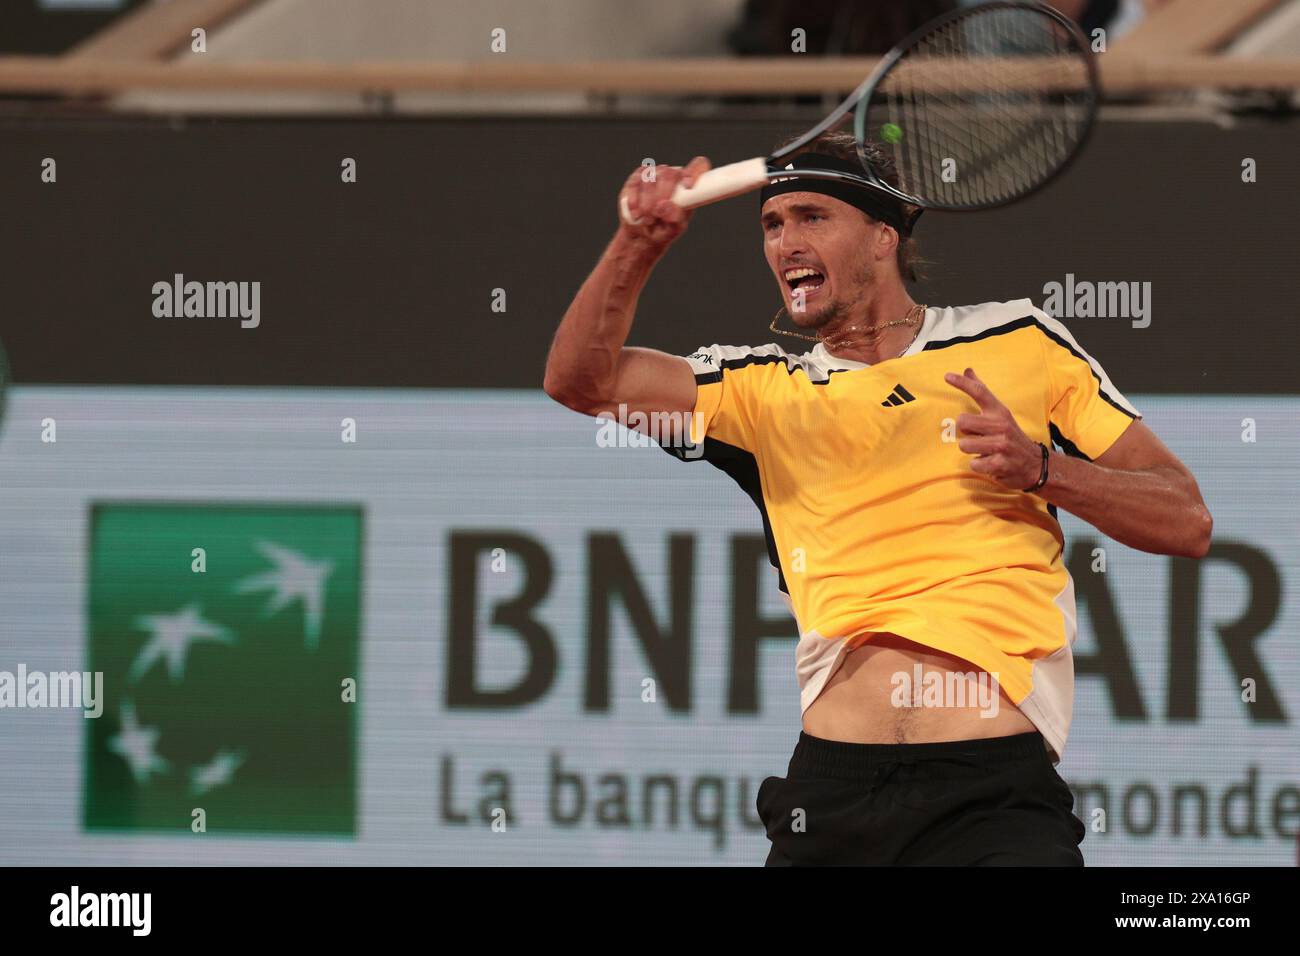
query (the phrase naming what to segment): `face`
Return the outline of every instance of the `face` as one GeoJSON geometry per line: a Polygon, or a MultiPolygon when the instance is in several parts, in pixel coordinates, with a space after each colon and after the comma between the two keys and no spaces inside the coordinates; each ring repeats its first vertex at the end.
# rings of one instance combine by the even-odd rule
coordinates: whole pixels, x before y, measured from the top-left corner
{"type": "Polygon", "coordinates": [[[835,198],[812,192],[791,192],[772,197],[763,205],[761,220],[766,258],[783,294],[785,305],[793,321],[802,328],[819,329],[860,309],[876,277],[875,250],[882,226],[869,222],[860,210],[835,198]]]}

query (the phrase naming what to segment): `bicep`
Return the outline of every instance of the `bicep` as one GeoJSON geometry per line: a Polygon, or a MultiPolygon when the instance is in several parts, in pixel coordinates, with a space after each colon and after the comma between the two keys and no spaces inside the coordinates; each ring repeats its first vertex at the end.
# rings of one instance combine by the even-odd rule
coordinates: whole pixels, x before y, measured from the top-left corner
{"type": "MultiPolygon", "coordinates": [[[[1159,476],[1166,482],[1169,489],[1183,495],[1187,503],[1195,507],[1188,520],[1203,522],[1205,529],[1205,542],[1208,542],[1212,521],[1196,480],[1189,468],[1140,420],[1134,420],[1106,451],[1095,459],[1095,464],[1119,472],[1142,473],[1159,476]]],[[[1205,552],[1204,548],[1188,553],[1195,557],[1202,557],[1205,552]]]]}
{"type": "Polygon", "coordinates": [[[1177,457],[1142,420],[1134,419],[1106,451],[1095,459],[1095,463],[1103,467],[1124,471],[1137,471],[1150,470],[1161,467],[1172,467],[1185,473],[1187,469],[1177,457]]]}
{"type": "Polygon", "coordinates": [[[649,435],[663,445],[697,444],[707,436],[742,449],[752,450],[757,416],[765,381],[778,366],[761,354],[762,361],[751,360],[757,350],[741,347],[712,345],[684,357],[644,348],[623,348],[608,385],[601,389],[601,399],[584,404],[580,410],[593,416],[612,417],[628,427],[649,435]]]}
{"type": "Polygon", "coordinates": [[[620,352],[611,396],[589,412],[594,416],[603,412],[616,416],[640,413],[647,415],[666,413],[684,417],[693,410],[696,399],[696,384],[694,370],[685,358],[649,348],[624,347],[620,352]]]}

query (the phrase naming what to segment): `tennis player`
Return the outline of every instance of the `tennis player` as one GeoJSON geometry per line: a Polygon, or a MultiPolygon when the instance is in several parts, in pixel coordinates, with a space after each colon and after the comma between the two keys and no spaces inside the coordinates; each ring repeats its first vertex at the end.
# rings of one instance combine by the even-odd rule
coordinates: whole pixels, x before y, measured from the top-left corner
{"type": "MultiPolygon", "coordinates": [[[[918,305],[906,287],[914,279],[912,229],[919,212],[876,190],[803,177],[774,182],[761,192],[762,248],[785,304],[780,314],[812,343],[796,354],[777,345],[704,347],[686,358],[625,345],[642,286],[692,215],[667,199],[680,181],[690,185],[710,164],[700,156],[684,168],[659,167],[652,182],[635,170],[621,191],[631,211],[568,309],[551,347],[544,383],[548,395],[576,411],[681,423],[665,447],[681,459],[705,459],[731,476],[758,505],[779,585],[799,626],[796,660],[803,724],[786,776],[764,779],[756,803],[771,843],[767,865],[1082,865],[1083,825],[1073,812],[1073,796],[1056,770],[1071,726],[1076,608],[1055,509],[1063,507],[1117,541],[1142,551],[1199,558],[1209,549],[1212,521],[1194,479],[1064,326],[1025,299],[957,307],[918,305]]],[[[799,154],[801,167],[861,170],[851,135],[831,132],[813,141],[799,154]]],[[[896,185],[890,157],[871,146],[876,174],[896,185]]]]}

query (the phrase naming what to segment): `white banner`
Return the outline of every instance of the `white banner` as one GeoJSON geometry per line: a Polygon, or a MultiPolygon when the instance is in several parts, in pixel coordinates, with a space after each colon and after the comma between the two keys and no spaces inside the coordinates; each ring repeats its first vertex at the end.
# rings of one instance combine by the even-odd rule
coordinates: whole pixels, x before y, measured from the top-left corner
{"type": "MultiPolygon", "coordinates": [[[[761,864],[768,848],[753,807],[759,782],[784,771],[800,727],[791,623],[764,557],[758,512],[727,476],[703,463],[681,463],[653,447],[597,447],[597,422],[564,411],[537,393],[321,390],[14,387],[0,438],[0,672],[106,672],[103,733],[75,707],[0,708],[0,864],[761,864]],[[314,590],[286,585],[299,533],[318,507],[360,517],[357,537],[341,524],[314,590]],[[296,694],[293,670],[266,676],[287,647],[313,667],[352,641],[360,663],[321,670],[331,694],[296,694]],[[197,572],[188,542],[149,551],[169,533],[166,504],[197,527],[229,528],[197,572]],[[206,634],[165,659],[146,643],[187,608],[206,634]],[[204,764],[184,755],[203,726],[227,725],[245,735],[204,764]],[[331,795],[313,833],[301,832],[295,800],[318,776],[331,795]],[[153,797],[167,788],[205,813],[205,829],[153,797]],[[265,742],[302,763],[258,757],[265,742]]],[[[1294,865],[1300,824],[1300,653],[1297,649],[1299,399],[1130,396],[1150,424],[1193,470],[1215,518],[1215,552],[1199,564],[1135,553],[1062,513],[1081,608],[1074,724],[1060,772],[1076,791],[1076,811],[1090,828],[1082,848],[1088,864],[1294,865]],[[1092,572],[1094,546],[1105,548],[1105,572],[1092,572]]]]}

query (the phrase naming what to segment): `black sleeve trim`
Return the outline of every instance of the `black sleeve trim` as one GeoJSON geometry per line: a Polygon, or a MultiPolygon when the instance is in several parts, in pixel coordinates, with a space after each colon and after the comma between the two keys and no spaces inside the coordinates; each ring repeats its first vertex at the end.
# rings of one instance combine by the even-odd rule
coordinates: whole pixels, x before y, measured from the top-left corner
{"type": "Polygon", "coordinates": [[[687,457],[683,446],[660,446],[667,452],[680,460],[689,461],[704,460],[730,476],[753,502],[760,511],[769,562],[778,573],[778,587],[785,595],[789,593],[780,562],[765,502],[762,495],[760,478],[756,460],[753,454],[718,440],[706,437],[702,456],[687,457]]]}
{"type": "Polygon", "coordinates": [[[921,351],[935,350],[955,345],[968,343],[999,335],[1006,334],[1025,328],[1036,328],[1051,341],[1060,346],[1085,364],[1097,382],[1099,394],[1104,401],[1131,419],[1138,418],[1105,392],[1101,378],[1087,357],[1071,345],[1068,341],[1046,327],[1032,314],[1013,321],[972,335],[927,343],[921,351]]]}

